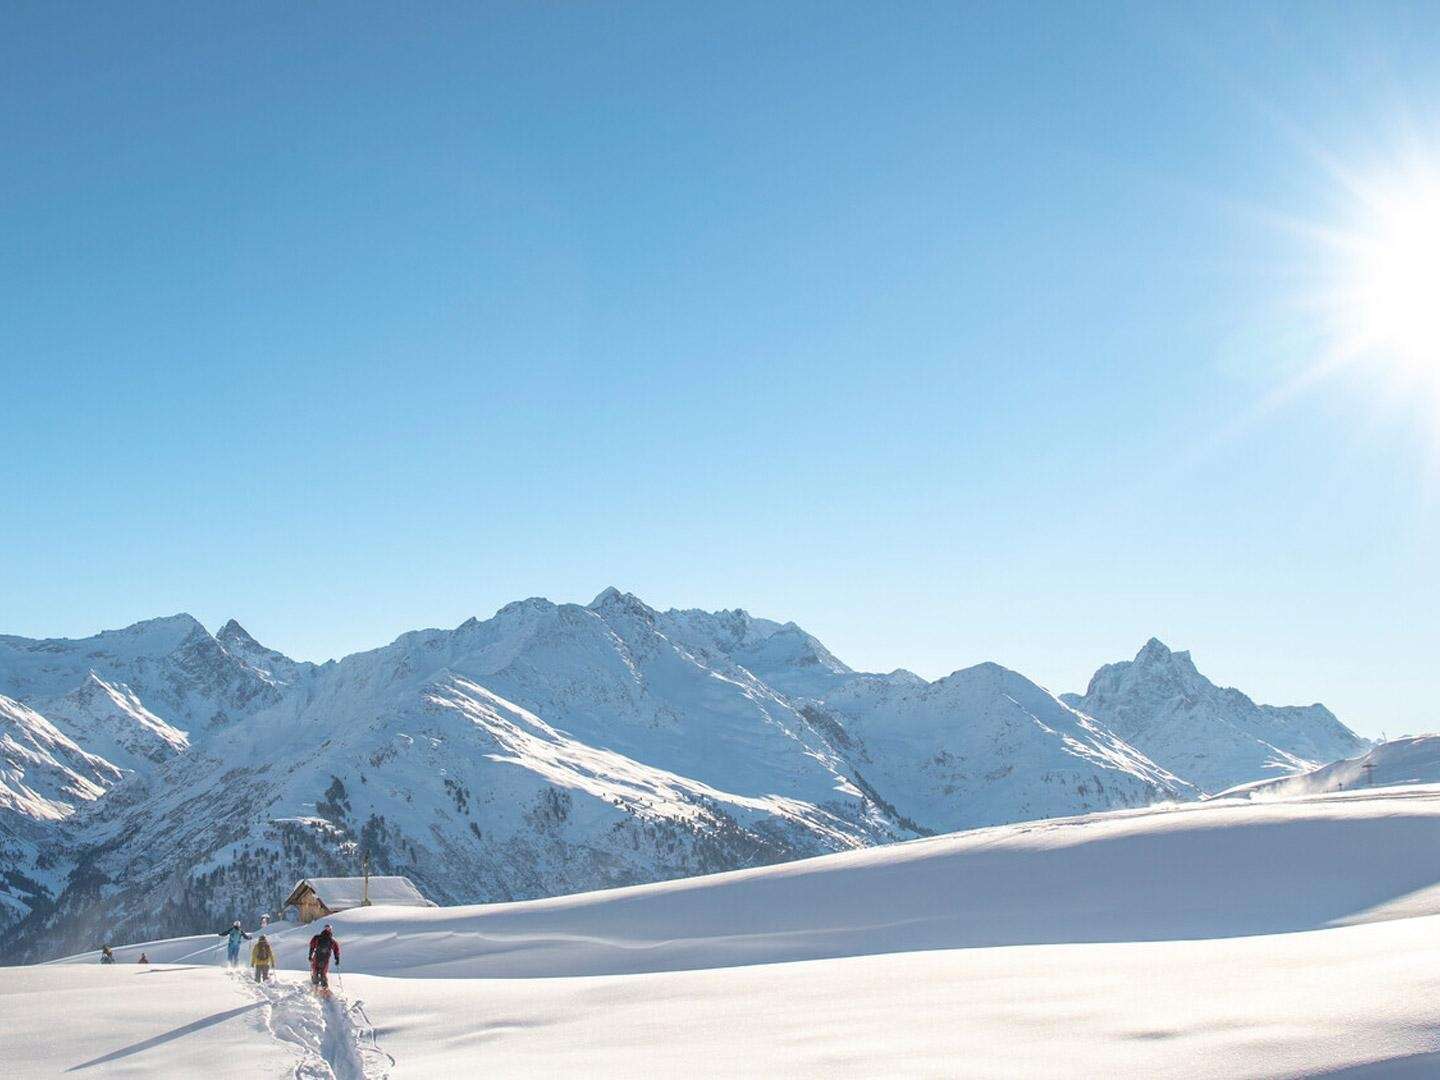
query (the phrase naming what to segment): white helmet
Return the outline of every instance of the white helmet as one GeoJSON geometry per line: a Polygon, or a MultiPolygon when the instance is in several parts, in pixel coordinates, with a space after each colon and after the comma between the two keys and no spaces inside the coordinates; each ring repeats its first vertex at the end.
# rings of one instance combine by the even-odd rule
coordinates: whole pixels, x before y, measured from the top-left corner
{"type": "Polygon", "coordinates": [[[235,920],[232,925],[236,928],[240,928],[242,923],[238,920],[235,920]]]}

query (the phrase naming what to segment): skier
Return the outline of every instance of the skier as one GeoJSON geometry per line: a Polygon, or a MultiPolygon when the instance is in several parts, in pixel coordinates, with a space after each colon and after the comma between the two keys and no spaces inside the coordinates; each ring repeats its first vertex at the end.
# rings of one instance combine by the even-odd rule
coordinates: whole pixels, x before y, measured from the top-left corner
{"type": "Polygon", "coordinates": [[[143,951],[139,957],[137,963],[142,964],[148,965],[149,963],[148,957],[143,951]]]}
{"type": "Polygon", "coordinates": [[[255,970],[255,981],[260,982],[266,981],[270,978],[271,970],[275,963],[275,957],[273,949],[265,935],[261,934],[252,949],[250,955],[250,962],[255,970]]]}
{"type": "Polygon", "coordinates": [[[340,965],[340,943],[334,938],[332,927],[327,923],[321,932],[311,938],[309,946],[309,957],[311,965],[311,983],[318,988],[328,992],[328,967],[332,957],[338,969],[340,965]]]}
{"type": "Polygon", "coordinates": [[[228,965],[232,967],[238,966],[238,958],[242,940],[249,940],[250,936],[243,931],[240,921],[236,920],[228,930],[219,932],[217,936],[228,939],[227,946],[227,957],[228,965]]]}
{"type": "Polygon", "coordinates": [[[104,945],[101,950],[100,963],[105,964],[111,964],[115,963],[115,958],[109,945],[104,945]]]}
{"type": "Polygon", "coordinates": [[[270,921],[270,917],[268,913],[262,915],[260,921],[260,926],[261,930],[267,929],[270,921]]]}

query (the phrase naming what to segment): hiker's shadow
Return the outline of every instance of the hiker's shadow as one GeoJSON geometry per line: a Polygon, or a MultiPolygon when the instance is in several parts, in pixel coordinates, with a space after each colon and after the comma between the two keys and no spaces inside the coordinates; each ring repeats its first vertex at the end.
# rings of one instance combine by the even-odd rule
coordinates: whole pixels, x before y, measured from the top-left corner
{"type": "Polygon", "coordinates": [[[76,1072],[137,1054],[264,1006],[267,1001],[259,1001],[216,1013],[114,1051],[91,1060],[71,1067],[65,1072],[76,1072]]]}
{"type": "Polygon", "coordinates": [[[141,974],[159,974],[195,970],[199,969],[203,965],[167,965],[162,967],[149,967],[141,974]]]}

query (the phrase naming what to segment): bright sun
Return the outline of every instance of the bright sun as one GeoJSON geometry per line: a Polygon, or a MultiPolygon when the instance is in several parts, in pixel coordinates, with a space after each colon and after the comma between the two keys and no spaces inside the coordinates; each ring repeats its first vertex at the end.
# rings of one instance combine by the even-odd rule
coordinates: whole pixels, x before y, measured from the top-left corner
{"type": "Polygon", "coordinates": [[[1305,323],[1293,340],[1303,342],[1304,353],[1293,358],[1290,377],[1271,397],[1276,402],[1307,386],[1339,379],[1346,387],[1348,410],[1369,414],[1373,425],[1389,427],[1396,421],[1414,424],[1431,445],[1432,466],[1440,471],[1440,155],[1426,145],[1360,172],[1326,161],[1335,182],[1332,224],[1283,217],[1304,239],[1304,271],[1295,277],[1303,284],[1292,300],[1305,323]]]}
{"type": "Polygon", "coordinates": [[[1424,379],[1440,378],[1440,185],[1419,195],[1384,199],[1375,206],[1373,226],[1357,239],[1359,248],[1354,283],[1354,330],[1362,348],[1406,369],[1406,374],[1424,379]]]}

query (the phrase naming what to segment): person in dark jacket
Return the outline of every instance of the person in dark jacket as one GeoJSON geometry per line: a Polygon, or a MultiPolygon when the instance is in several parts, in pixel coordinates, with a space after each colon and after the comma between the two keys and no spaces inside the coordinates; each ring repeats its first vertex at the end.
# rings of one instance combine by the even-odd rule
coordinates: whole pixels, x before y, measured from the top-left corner
{"type": "Polygon", "coordinates": [[[340,944],[333,934],[332,927],[327,923],[321,932],[311,938],[309,946],[309,958],[311,966],[311,984],[328,991],[328,968],[332,958],[338,969],[340,965],[340,944]]]}
{"type": "Polygon", "coordinates": [[[137,963],[140,964],[144,964],[148,965],[150,963],[146,954],[142,952],[139,957],[137,963]]]}
{"type": "Polygon", "coordinates": [[[101,950],[100,961],[103,964],[111,964],[115,963],[115,958],[109,945],[104,945],[101,950]]]}

